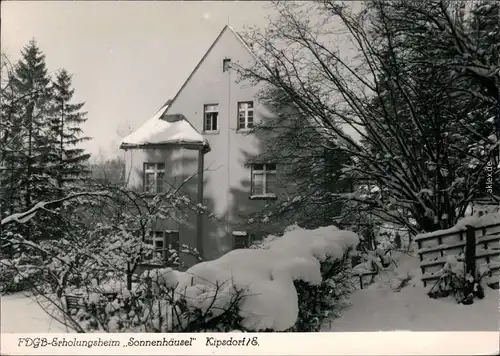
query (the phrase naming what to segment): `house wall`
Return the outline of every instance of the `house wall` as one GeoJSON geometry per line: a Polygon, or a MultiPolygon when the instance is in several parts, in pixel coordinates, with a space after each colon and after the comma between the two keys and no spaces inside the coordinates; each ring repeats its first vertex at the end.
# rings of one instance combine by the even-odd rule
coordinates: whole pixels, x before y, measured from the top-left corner
{"type": "Polygon", "coordinates": [[[222,65],[224,58],[230,58],[232,63],[237,63],[243,66],[251,65],[253,57],[240,41],[230,30],[226,30],[205,58],[168,109],[167,114],[183,114],[199,132],[203,132],[204,114],[204,105],[218,103],[219,107],[219,132],[215,134],[208,133],[204,134],[210,144],[211,150],[205,157],[205,186],[204,191],[205,203],[218,219],[207,221],[205,225],[205,235],[209,243],[205,251],[207,257],[214,258],[232,249],[233,245],[232,231],[244,229],[242,216],[263,208],[265,201],[250,200],[251,169],[246,165],[249,158],[257,156],[262,150],[263,144],[259,136],[237,131],[237,102],[254,100],[254,123],[270,114],[268,110],[256,100],[258,88],[244,82],[238,82],[237,74],[234,70],[223,72],[222,65]]]}
{"type": "MultiPolygon", "coordinates": [[[[144,174],[143,167],[144,163],[165,163],[165,172],[166,192],[173,192],[177,190],[189,196],[194,205],[197,203],[197,185],[198,179],[197,174],[198,151],[171,147],[163,147],[161,148],[138,148],[128,149],[124,151],[125,164],[126,168],[125,173],[125,177],[128,187],[133,190],[142,192],[144,190],[143,181],[144,174]]],[[[176,218],[156,222],[155,231],[174,230],[179,230],[179,243],[191,246],[196,246],[196,221],[195,214],[188,209],[172,209],[169,214],[176,218]]]]}
{"type": "MultiPolygon", "coordinates": [[[[205,133],[204,137],[209,141],[211,150],[204,156],[204,203],[215,218],[204,218],[204,256],[209,259],[216,258],[234,248],[232,231],[245,229],[246,215],[262,209],[266,201],[250,200],[251,170],[247,163],[249,159],[261,153],[263,149],[262,137],[247,133],[237,131],[237,102],[254,100],[254,123],[270,115],[269,111],[255,99],[259,88],[244,82],[238,82],[237,74],[234,70],[223,72],[223,59],[230,58],[232,63],[248,66],[252,63],[252,55],[230,29],[226,29],[169,106],[166,115],[182,114],[199,132],[203,134],[204,112],[204,105],[219,103],[219,133],[205,133]]],[[[183,149],[181,154],[174,154],[172,149],[167,150],[161,149],[149,150],[128,150],[127,155],[127,167],[132,167],[129,182],[130,187],[142,187],[142,165],[145,159],[157,158],[166,162],[174,160],[172,172],[184,176],[197,171],[197,161],[188,157],[194,153],[183,149]]],[[[195,231],[187,231],[191,236],[184,239],[195,242],[195,231]]],[[[173,177],[178,185],[182,178],[173,177]]],[[[197,223],[193,215],[191,224],[197,223]]]]}

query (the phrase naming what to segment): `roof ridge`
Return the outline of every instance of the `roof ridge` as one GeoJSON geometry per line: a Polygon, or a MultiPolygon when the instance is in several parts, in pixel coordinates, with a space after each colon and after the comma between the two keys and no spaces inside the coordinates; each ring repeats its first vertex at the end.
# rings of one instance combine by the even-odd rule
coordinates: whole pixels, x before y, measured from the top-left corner
{"type": "MultiPolygon", "coordinates": [[[[208,55],[215,46],[226,30],[231,31],[248,52],[253,56],[255,60],[262,64],[262,63],[259,59],[255,53],[248,45],[245,41],[231,25],[225,25],[219,34],[194,68],[186,80],[178,91],[175,95],[171,100],[170,104],[174,103],[175,101],[194,74],[204,61],[208,55]]],[[[165,114],[168,114],[168,108],[167,110],[165,114]]]]}

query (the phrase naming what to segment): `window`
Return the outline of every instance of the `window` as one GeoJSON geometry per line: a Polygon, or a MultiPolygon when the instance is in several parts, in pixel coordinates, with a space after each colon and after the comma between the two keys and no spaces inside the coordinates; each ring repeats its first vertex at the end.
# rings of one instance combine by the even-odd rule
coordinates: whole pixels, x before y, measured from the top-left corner
{"type": "Polygon", "coordinates": [[[261,163],[252,165],[251,198],[257,198],[261,197],[270,198],[276,198],[274,192],[276,184],[276,164],[272,163],[261,163]]]}
{"type": "Polygon", "coordinates": [[[179,231],[175,230],[169,230],[165,231],[165,240],[166,246],[170,249],[179,250],[179,231]]]}
{"type": "Polygon", "coordinates": [[[159,254],[164,262],[168,261],[170,254],[171,250],[179,251],[179,232],[175,230],[173,231],[168,230],[166,231],[152,231],[148,239],[146,239],[145,243],[154,246],[154,253],[149,259],[154,256],[159,254]]]}
{"type": "Polygon", "coordinates": [[[146,260],[152,259],[155,256],[162,253],[164,248],[164,235],[162,231],[151,231],[150,234],[149,238],[146,238],[145,243],[153,246],[155,248],[154,249],[153,253],[149,256],[144,258],[146,260]]]}
{"type": "Polygon", "coordinates": [[[249,247],[249,241],[247,233],[244,231],[233,231],[232,236],[233,234],[233,245],[234,249],[238,249],[247,248],[249,247]]]}
{"type": "Polygon", "coordinates": [[[238,249],[249,248],[255,239],[253,234],[251,233],[249,234],[245,231],[234,231],[232,232],[233,238],[233,249],[238,249]]]}
{"type": "Polygon", "coordinates": [[[245,129],[249,129],[253,128],[254,119],[254,115],[253,102],[251,101],[249,102],[239,102],[238,105],[238,127],[237,125],[238,130],[245,129]]]}
{"type": "Polygon", "coordinates": [[[218,104],[212,104],[208,105],[204,105],[204,131],[207,132],[213,132],[218,131],[218,104]]]}
{"type": "Polygon", "coordinates": [[[165,167],[165,164],[161,163],[144,163],[144,191],[151,193],[156,194],[164,192],[165,167]]]}
{"type": "Polygon", "coordinates": [[[231,62],[231,59],[227,58],[223,59],[223,72],[225,72],[229,71],[231,62]]]}

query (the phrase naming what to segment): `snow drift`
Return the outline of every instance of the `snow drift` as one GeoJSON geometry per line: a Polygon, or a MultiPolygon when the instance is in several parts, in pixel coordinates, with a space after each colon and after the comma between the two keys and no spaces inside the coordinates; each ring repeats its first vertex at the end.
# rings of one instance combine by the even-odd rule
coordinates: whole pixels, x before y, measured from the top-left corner
{"type": "Polygon", "coordinates": [[[298,295],[293,281],[301,280],[312,285],[319,285],[322,281],[320,263],[330,258],[335,259],[341,258],[351,247],[355,247],[360,240],[354,232],[340,230],[333,226],[319,228],[314,230],[308,230],[294,226],[287,229],[281,238],[270,237],[270,242],[264,243],[262,249],[236,249],[215,260],[200,263],[183,272],[174,271],[170,269],[161,270],[163,274],[158,283],[172,286],[176,284],[176,291],[180,295],[184,295],[191,306],[204,310],[214,308],[213,301],[215,295],[216,310],[223,310],[230,302],[236,290],[244,290],[244,296],[238,305],[243,328],[256,331],[270,329],[277,331],[285,330],[295,325],[298,315],[298,295]]]}

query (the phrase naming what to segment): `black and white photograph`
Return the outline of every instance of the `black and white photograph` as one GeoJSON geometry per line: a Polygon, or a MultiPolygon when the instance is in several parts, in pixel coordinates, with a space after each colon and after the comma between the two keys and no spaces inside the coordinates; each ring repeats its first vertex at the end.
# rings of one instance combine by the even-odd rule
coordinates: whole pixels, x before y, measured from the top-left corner
{"type": "MultiPolygon", "coordinates": [[[[1,1],[0,232],[1,333],[81,334],[106,333],[153,334],[188,333],[186,341],[200,333],[262,333],[439,332],[498,332],[500,316],[500,1],[488,0],[405,0],[325,1],[1,1]]],[[[206,337],[206,347],[219,341],[206,337]]],[[[249,346],[258,341],[247,336],[249,346]]]]}

